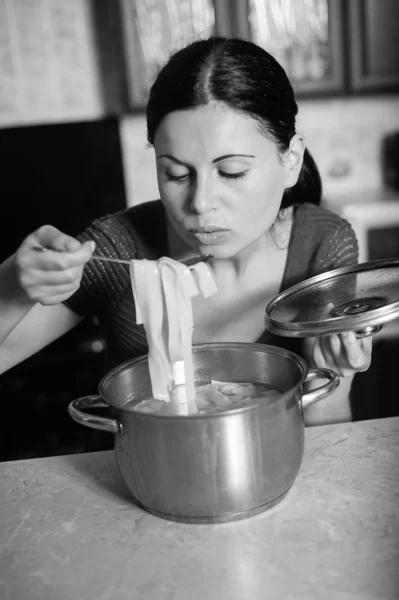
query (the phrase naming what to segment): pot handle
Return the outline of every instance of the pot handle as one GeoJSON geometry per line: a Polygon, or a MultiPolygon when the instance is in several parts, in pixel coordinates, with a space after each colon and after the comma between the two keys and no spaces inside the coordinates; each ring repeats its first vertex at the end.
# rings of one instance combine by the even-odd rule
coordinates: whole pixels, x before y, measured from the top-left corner
{"type": "Polygon", "coordinates": [[[310,369],[304,382],[305,383],[317,379],[328,379],[327,383],[315,389],[305,393],[302,396],[302,407],[306,408],[312,404],[330,395],[338,386],[340,382],[340,377],[336,372],[330,369],[321,368],[319,369],[310,369]]]}
{"type": "Polygon", "coordinates": [[[109,408],[109,404],[98,395],[89,395],[73,400],[68,407],[68,411],[73,420],[82,425],[95,429],[121,434],[123,433],[122,425],[118,420],[98,416],[82,412],[83,409],[96,408],[109,408]]]}

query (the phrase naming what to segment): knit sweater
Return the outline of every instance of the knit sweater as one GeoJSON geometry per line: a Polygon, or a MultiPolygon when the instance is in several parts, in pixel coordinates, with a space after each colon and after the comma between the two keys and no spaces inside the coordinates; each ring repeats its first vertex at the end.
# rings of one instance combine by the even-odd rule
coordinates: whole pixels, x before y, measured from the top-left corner
{"type": "MultiPolygon", "coordinates": [[[[144,327],[135,323],[135,310],[128,265],[90,260],[85,266],[80,288],[65,304],[79,315],[95,315],[99,320],[107,340],[107,369],[124,361],[148,353],[148,348],[144,327]]],[[[294,212],[286,265],[281,285],[280,292],[297,283],[322,272],[356,263],[358,259],[358,247],[355,235],[348,222],[325,208],[308,204],[297,206],[294,212]]],[[[77,238],[81,241],[94,240],[96,244],[96,254],[121,259],[144,259],[155,260],[167,254],[167,239],[165,210],[160,200],[143,204],[97,219],[77,238]]],[[[256,342],[277,345],[301,354],[301,340],[276,337],[265,331],[256,342]]]]}

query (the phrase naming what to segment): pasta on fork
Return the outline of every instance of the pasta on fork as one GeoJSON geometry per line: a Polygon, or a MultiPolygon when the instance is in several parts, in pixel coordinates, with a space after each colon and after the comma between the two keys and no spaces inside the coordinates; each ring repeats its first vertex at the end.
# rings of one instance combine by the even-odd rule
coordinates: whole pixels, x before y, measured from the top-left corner
{"type": "Polygon", "coordinates": [[[149,347],[148,360],[153,396],[156,400],[160,400],[170,404],[168,412],[172,414],[196,414],[198,410],[195,400],[195,391],[192,356],[193,317],[191,299],[200,292],[206,299],[216,292],[217,288],[210,270],[204,262],[199,262],[189,267],[168,257],[163,257],[156,261],[148,260],[131,260],[130,265],[130,273],[132,289],[136,308],[136,322],[143,325],[146,332],[149,347]]]}

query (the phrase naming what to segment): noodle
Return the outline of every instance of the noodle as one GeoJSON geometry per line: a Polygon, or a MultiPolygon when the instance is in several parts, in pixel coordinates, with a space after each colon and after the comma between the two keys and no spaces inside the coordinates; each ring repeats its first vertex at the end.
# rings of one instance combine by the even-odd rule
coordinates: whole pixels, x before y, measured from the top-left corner
{"type": "Polygon", "coordinates": [[[154,399],[170,403],[170,414],[196,414],[198,410],[196,405],[192,355],[193,316],[191,298],[200,293],[207,299],[217,291],[211,272],[205,263],[198,263],[190,267],[166,257],[162,257],[158,261],[142,260],[132,260],[130,266],[131,283],[136,309],[136,322],[143,325],[146,332],[149,349],[148,362],[153,395],[154,399]],[[197,274],[195,279],[193,273],[197,274]]]}
{"type": "MultiPolygon", "coordinates": [[[[211,415],[217,413],[230,412],[234,410],[253,407],[258,407],[266,404],[270,405],[281,397],[282,392],[267,384],[237,383],[215,381],[211,379],[211,382],[206,384],[197,386],[195,400],[199,415],[211,415]]],[[[148,397],[141,400],[132,400],[124,406],[129,410],[153,414],[164,415],[170,415],[169,405],[161,400],[157,400],[152,397],[148,397]]]]}

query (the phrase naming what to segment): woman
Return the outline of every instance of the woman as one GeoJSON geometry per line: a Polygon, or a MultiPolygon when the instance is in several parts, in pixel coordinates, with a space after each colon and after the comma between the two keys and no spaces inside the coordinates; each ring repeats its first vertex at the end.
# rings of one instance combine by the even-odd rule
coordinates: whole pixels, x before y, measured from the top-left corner
{"type": "Polygon", "coordinates": [[[178,259],[204,253],[214,255],[210,264],[219,292],[206,301],[198,297],[193,300],[194,328],[193,342],[230,341],[270,343],[288,347],[305,356],[310,365],[335,369],[342,377],[341,385],[329,398],[309,408],[305,416],[307,424],[350,420],[349,390],[354,373],[366,369],[370,363],[371,339],[357,340],[353,333],[327,336],[306,342],[278,339],[264,331],[264,311],[269,300],[288,287],[310,276],[357,262],[357,242],[349,223],[320,207],[321,183],[317,168],[295,127],[297,108],[292,88],[283,69],[268,53],[252,43],[234,39],[212,38],[196,42],[177,52],[160,72],[151,90],[147,110],[148,139],[155,149],[160,201],[147,203],[95,221],[78,239],[72,239],[50,226],[45,226],[26,238],[17,252],[1,266],[0,372],[6,370],[75,326],[85,315],[96,314],[107,337],[108,368],[130,358],[146,353],[148,348],[142,327],[135,324],[135,314],[128,269],[121,265],[91,261],[92,252],[124,259],[137,258],[157,259],[165,255],[178,259]],[[37,245],[47,248],[48,252],[37,252],[37,245]]]}

